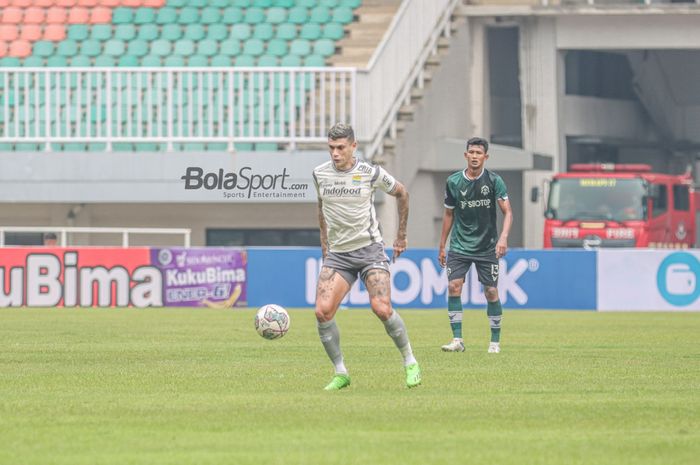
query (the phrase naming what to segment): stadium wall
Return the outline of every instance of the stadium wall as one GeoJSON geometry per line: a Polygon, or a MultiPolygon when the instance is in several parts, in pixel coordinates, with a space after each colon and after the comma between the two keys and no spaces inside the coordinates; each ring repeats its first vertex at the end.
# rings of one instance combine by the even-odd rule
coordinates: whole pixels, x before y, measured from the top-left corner
{"type": "MultiPolygon", "coordinates": [[[[139,307],[184,306],[219,308],[257,307],[267,303],[277,303],[287,307],[313,308],[321,257],[319,248],[146,248],[46,248],[16,247],[1,249],[0,282],[0,307],[52,307],[56,306],[139,307]]],[[[624,311],[700,311],[700,250],[539,250],[513,249],[500,263],[499,293],[504,307],[512,310],[525,309],[624,311]]],[[[396,308],[445,309],[447,294],[446,272],[437,263],[436,249],[414,249],[406,252],[392,264],[392,300],[396,308]]],[[[476,274],[469,272],[462,297],[465,308],[482,310],[486,304],[476,274]]],[[[357,281],[344,301],[343,306],[366,308],[370,299],[362,284],[357,281]]]]}

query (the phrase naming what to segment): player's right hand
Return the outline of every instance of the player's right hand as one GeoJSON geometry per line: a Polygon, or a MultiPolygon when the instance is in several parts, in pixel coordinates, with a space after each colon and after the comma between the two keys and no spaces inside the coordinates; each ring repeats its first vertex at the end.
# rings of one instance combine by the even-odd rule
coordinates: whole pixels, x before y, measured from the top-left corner
{"type": "Polygon", "coordinates": [[[439,250],[438,259],[439,263],[442,268],[444,268],[446,265],[446,254],[445,249],[441,249],[439,250]]]}

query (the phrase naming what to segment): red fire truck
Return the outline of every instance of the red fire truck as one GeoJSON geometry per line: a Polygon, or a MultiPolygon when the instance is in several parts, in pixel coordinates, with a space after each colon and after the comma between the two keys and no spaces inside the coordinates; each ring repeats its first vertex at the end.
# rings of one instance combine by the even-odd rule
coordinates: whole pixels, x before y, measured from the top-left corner
{"type": "Polygon", "coordinates": [[[674,175],[653,173],[649,164],[573,164],[569,172],[557,174],[551,182],[545,215],[544,248],[575,247],[591,248],[614,247],[688,248],[695,246],[696,234],[696,199],[691,175],[674,175]]]}

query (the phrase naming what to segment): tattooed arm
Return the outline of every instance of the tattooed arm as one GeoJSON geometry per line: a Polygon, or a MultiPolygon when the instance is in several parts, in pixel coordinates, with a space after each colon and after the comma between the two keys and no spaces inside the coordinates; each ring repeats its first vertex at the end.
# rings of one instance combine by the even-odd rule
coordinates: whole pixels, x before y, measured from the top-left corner
{"type": "Polygon", "coordinates": [[[328,246],[327,241],[327,227],[323,213],[322,206],[322,201],[319,197],[318,202],[318,214],[320,233],[320,240],[322,251],[322,257],[325,258],[327,254],[327,250],[328,246]]]}
{"type": "Polygon", "coordinates": [[[407,247],[407,226],[409,207],[409,194],[405,187],[398,181],[395,188],[391,195],[396,197],[399,218],[399,222],[396,240],[394,241],[393,248],[394,251],[392,261],[393,261],[405,251],[407,247]]]}

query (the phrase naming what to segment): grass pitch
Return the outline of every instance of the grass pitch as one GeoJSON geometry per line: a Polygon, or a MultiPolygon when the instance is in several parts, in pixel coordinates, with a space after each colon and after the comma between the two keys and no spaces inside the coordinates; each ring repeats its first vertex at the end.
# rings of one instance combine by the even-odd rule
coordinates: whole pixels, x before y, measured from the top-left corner
{"type": "Polygon", "coordinates": [[[446,311],[402,311],[418,359],[423,369],[423,386],[410,390],[405,388],[400,356],[382,326],[368,310],[341,311],[337,318],[353,386],[340,392],[322,392],[333,371],[318,340],[312,311],[292,310],[292,329],[282,340],[265,341],[253,331],[253,310],[128,309],[1,309],[0,314],[0,464],[181,464],[326,464],[330,465],[431,464],[612,464],[696,464],[700,450],[700,313],[505,312],[501,355],[486,354],[489,332],[485,312],[465,312],[466,353],[441,353],[439,346],[451,339],[446,311]]]}

